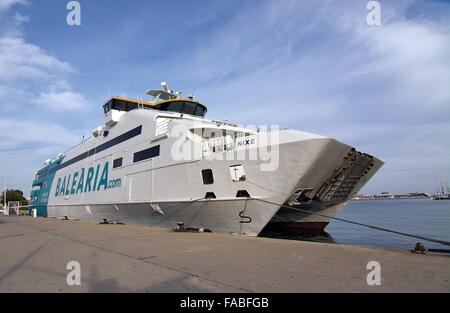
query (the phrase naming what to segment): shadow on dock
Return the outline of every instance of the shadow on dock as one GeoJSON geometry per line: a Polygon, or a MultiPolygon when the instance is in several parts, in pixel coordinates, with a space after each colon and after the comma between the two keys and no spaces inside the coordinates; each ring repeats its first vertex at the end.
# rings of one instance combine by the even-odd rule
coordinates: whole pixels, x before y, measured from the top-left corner
{"type": "Polygon", "coordinates": [[[303,241],[317,242],[326,243],[336,244],[337,243],[331,235],[326,232],[300,233],[291,232],[276,230],[270,230],[264,229],[259,235],[259,237],[282,239],[296,240],[303,241]]]}

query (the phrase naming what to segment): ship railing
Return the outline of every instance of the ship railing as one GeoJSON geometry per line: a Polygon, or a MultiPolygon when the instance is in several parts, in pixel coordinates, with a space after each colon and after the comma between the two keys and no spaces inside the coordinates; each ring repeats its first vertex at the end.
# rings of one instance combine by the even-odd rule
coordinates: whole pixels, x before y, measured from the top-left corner
{"type": "Polygon", "coordinates": [[[227,121],[209,120],[213,123],[217,124],[219,127],[223,125],[226,126],[236,127],[240,127],[240,125],[231,123],[227,121]]]}
{"type": "Polygon", "coordinates": [[[81,149],[81,148],[85,148],[87,146],[92,142],[94,141],[94,137],[91,136],[86,139],[82,140],[81,142],[74,146],[70,148],[64,152],[62,153],[65,155],[69,154],[81,149]]]}

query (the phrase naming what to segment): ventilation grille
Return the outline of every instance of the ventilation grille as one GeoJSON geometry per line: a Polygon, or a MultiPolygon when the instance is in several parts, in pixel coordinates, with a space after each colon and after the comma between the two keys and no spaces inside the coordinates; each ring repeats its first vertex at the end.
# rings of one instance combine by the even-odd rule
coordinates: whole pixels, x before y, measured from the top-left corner
{"type": "Polygon", "coordinates": [[[155,136],[159,136],[167,134],[168,130],[168,126],[169,120],[168,118],[157,118],[155,136]]]}

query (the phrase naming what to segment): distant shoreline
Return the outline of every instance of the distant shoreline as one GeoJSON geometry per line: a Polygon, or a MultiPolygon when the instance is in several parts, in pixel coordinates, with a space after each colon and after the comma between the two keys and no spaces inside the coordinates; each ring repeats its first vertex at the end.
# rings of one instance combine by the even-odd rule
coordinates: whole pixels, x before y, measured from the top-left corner
{"type": "Polygon", "coordinates": [[[415,199],[432,199],[432,197],[426,196],[421,197],[415,196],[417,197],[368,197],[366,198],[356,197],[351,200],[396,200],[415,199]]]}

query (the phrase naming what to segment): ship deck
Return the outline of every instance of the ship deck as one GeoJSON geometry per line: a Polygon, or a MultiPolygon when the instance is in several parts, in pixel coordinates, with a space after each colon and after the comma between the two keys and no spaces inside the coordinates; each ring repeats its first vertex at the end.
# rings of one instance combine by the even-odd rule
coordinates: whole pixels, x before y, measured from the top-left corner
{"type": "Polygon", "coordinates": [[[450,292],[450,257],[443,255],[415,254],[408,251],[266,238],[236,236],[210,233],[175,232],[165,229],[123,225],[101,225],[94,223],[19,216],[0,216],[0,292],[312,292],[450,292]],[[369,272],[366,268],[369,261],[378,261],[381,266],[381,286],[369,286],[365,280],[369,272]],[[69,286],[65,281],[69,272],[66,268],[69,261],[78,261],[81,267],[81,286],[69,286]]]}

